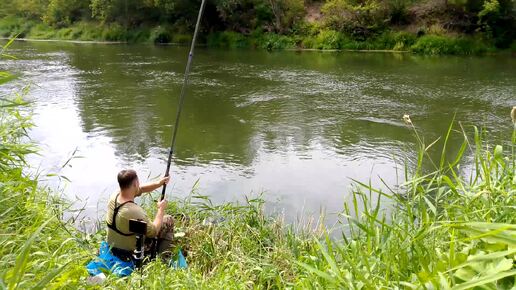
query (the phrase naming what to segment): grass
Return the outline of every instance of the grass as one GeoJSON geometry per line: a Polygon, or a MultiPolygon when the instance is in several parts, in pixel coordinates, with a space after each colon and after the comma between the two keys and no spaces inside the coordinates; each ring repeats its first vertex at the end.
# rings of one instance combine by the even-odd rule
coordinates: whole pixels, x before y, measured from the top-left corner
{"type": "Polygon", "coordinates": [[[162,26],[150,27],[143,25],[139,27],[128,29],[117,23],[107,24],[103,25],[99,23],[83,21],[75,23],[69,27],[55,28],[41,22],[37,22],[11,16],[0,19],[0,37],[12,37],[17,34],[19,38],[62,40],[99,41],[141,43],[170,43],[185,44],[189,43],[191,36],[176,31],[172,28],[167,26],[162,26]]]}
{"type": "Polygon", "coordinates": [[[255,48],[271,50],[300,48],[305,49],[334,50],[378,50],[401,51],[408,51],[419,54],[432,55],[477,55],[495,51],[496,49],[486,41],[478,38],[461,36],[430,35],[426,35],[419,37],[412,33],[401,31],[396,32],[392,31],[387,31],[362,40],[358,40],[341,32],[322,29],[313,34],[305,36],[301,35],[280,35],[272,33],[254,32],[247,36],[234,32],[218,32],[210,34],[207,39],[207,46],[212,47],[237,48],[247,48],[251,47],[255,48]]]}
{"type": "MultiPolygon", "coordinates": [[[[483,132],[475,128],[465,129],[453,123],[440,142],[426,144],[409,121],[407,133],[413,133],[419,147],[416,167],[406,167],[407,181],[396,189],[383,191],[359,181],[341,215],[344,232],[340,235],[320,225],[285,225],[280,218],[264,215],[262,198],[249,199],[243,204],[230,203],[215,205],[206,197],[193,192],[187,199],[171,201],[169,211],[177,214],[177,231],[186,233],[185,237],[176,240],[175,247],[185,249],[189,266],[188,270],[175,270],[160,261],[151,262],[129,277],[121,279],[112,276],[101,286],[87,285],[85,265],[94,255],[105,233],[86,234],[74,229],[73,220],[63,220],[63,213],[68,210],[69,204],[52,191],[38,185],[38,177],[26,173],[25,156],[38,150],[34,145],[25,143],[27,131],[33,124],[21,94],[11,97],[2,97],[0,103],[0,207],[0,289],[46,288],[51,289],[103,288],[202,289],[282,289],[286,288],[397,289],[510,289],[515,286],[516,230],[515,200],[516,194],[515,159],[516,131],[508,144],[492,146],[483,132]],[[462,134],[465,140],[454,160],[446,160],[447,141],[452,134],[462,134]],[[433,172],[423,172],[423,164],[429,161],[427,151],[438,144],[442,146],[442,159],[435,163],[433,172]],[[474,169],[468,173],[461,168],[466,158],[473,158],[474,169]]],[[[8,80],[9,75],[0,73],[0,82],[8,80]]]]}
{"type": "Polygon", "coordinates": [[[427,35],[418,39],[416,43],[411,46],[411,50],[416,53],[422,54],[433,55],[445,54],[450,55],[460,55],[483,54],[483,53],[495,51],[495,48],[478,39],[471,37],[455,37],[435,35],[427,35]]]}

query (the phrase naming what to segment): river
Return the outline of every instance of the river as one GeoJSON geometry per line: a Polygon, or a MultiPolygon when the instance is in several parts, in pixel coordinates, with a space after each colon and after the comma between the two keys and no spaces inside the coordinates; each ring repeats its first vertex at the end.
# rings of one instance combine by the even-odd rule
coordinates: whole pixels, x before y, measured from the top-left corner
{"type": "MultiPolygon", "coordinates": [[[[287,220],[297,222],[309,216],[318,216],[321,211],[327,212],[330,222],[349,197],[355,179],[381,187],[383,181],[392,186],[404,181],[403,164],[414,164],[417,144],[412,130],[403,123],[402,116],[408,113],[427,145],[445,133],[454,116],[467,128],[476,125],[486,130],[494,143],[510,142],[511,127],[509,112],[516,103],[516,58],[508,56],[460,57],[428,57],[396,53],[313,52],[234,50],[220,50],[199,48],[196,53],[178,137],[176,154],[172,169],[173,180],[167,194],[171,198],[187,196],[198,180],[196,192],[210,197],[214,203],[240,200],[263,193],[268,212],[285,215],[287,220]]],[[[84,207],[82,215],[93,221],[103,216],[106,199],[117,189],[116,173],[123,168],[135,168],[143,181],[162,174],[165,168],[187,53],[186,47],[139,45],[116,45],[28,42],[15,42],[8,51],[18,59],[0,59],[0,68],[19,74],[17,80],[0,87],[0,94],[12,93],[27,85],[31,85],[25,99],[31,100],[35,126],[29,134],[41,147],[40,155],[30,157],[30,163],[50,187],[58,189],[78,207],[84,207]],[[64,176],[72,182],[58,177],[45,177],[49,172],[64,176]],[[72,160],[62,169],[72,155],[72,160]]],[[[453,134],[449,143],[448,157],[453,158],[462,143],[461,134],[453,134]]],[[[429,154],[438,161],[442,141],[429,154]]]]}

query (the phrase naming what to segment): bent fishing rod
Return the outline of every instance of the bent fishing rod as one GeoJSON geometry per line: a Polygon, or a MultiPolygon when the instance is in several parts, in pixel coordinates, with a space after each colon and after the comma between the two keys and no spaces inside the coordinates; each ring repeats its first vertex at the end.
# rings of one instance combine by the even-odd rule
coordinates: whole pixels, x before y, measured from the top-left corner
{"type": "MultiPolygon", "coordinates": [[[[170,149],[169,151],[167,165],[165,173],[165,177],[169,176],[169,172],[170,170],[173,153],[174,153],[175,145],[179,123],[185,97],[189,79],[189,75],[193,58],[193,54],[203,12],[206,0],[202,0],[198,15],[190,49],[187,63],[185,71],[183,85],[180,93],[179,104],[177,110],[175,122],[170,149]]],[[[164,200],[167,184],[163,184],[162,192],[160,200],[164,200]]]]}

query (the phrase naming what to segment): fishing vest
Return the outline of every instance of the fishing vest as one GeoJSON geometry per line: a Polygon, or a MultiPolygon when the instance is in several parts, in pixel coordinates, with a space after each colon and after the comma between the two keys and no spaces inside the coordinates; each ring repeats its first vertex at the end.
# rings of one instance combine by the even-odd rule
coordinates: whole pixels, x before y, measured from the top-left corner
{"type": "Polygon", "coordinates": [[[106,223],[109,229],[111,229],[117,233],[124,236],[131,236],[136,234],[134,233],[124,233],[119,230],[116,225],[116,218],[121,207],[129,203],[134,203],[134,201],[127,201],[117,206],[117,200],[119,195],[118,193],[114,200],[115,202],[115,207],[113,211],[112,219],[112,223],[110,225],[106,220],[106,223]]]}

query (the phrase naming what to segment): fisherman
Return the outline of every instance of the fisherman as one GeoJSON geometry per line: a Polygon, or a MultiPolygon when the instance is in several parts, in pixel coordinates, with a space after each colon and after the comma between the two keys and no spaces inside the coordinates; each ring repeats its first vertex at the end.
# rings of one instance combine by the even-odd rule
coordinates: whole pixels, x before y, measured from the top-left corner
{"type": "Polygon", "coordinates": [[[156,248],[158,253],[169,257],[173,234],[174,219],[169,215],[165,215],[165,210],[168,202],[164,199],[157,202],[157,212],[153,221],[149,219],[145,211],[138,205],[134,202],[134,198],[140,196],[144,193],[151,192],[168,183],[171,178],[168,176],[164,177],[155,182],[140,184],[136,171],[131,169],[120,171],[117,177],[120,191],[112,195],[108,203],[108,207],[106,216],[107,230],[107,242],[113,255],[124,261],[129,261],[136,247],[136,234],[129,231],[129,220],[133,219],[142,221],[147,224],[146,231],[146,241],[152,241],[153,238],[158,237],[156,248]]]}

